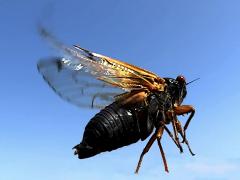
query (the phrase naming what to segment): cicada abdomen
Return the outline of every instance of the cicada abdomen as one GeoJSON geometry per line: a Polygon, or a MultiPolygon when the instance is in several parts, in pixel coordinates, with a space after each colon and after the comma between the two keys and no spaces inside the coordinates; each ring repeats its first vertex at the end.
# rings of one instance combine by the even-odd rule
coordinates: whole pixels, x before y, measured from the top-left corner
{"type": "Polygon", "coordinates": [[[154,127],[153,120],[148,116],[147,109],[136,108],[134,109],[124,107],[120,107],[117,103],[113,103],[103,109],[92,118],[87,125],[84,132],[82,142],[73,148],[76,149],[75,154],[77,154],[80,159],[87,158],[95,155],[105,151],[111,151],[116,149],[136,142],[141,139],[142,140],[146,139],[151,133],[154,127]]]}

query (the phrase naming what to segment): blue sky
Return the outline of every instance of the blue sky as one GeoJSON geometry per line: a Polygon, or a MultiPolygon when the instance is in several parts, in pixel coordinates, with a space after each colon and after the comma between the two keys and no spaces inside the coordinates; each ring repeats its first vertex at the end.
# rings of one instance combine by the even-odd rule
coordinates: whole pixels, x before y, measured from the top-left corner
{"type": "Polygon", "coordinates": [[[110,179],[171,179],[182,178],[192,180],[213,180],[240,179],[240,146],[239,142],[240,132],[239,110],[240,90],[239,76],[240,56],[240,2],[236,0],[181,0],[155,0],[145,1],[141,0],[121,1],[107,0],[99,1],[95,0],[83,1],[32,1],[0,0],[0,46],[1,66],[0,77],[1,85],[0,92],[1,102],[0,119],[1,123],[0,138],[0,180],[50,180],[54,179],[63,180],[70,180],[89,179],[93,180],[110,179]],[[183,103],[195,105],[196,114],[188,130],[188,137],[196,157],[191,157],[186,148],[184,154],[180,154],[168,136],[163,137],[163,144],[171,173],[165,174],[159,151],[156,143],[145,157],[138,176],[133,173],[140,154],[147,141],[139,142],[130,146],[108,153],[104,153],[89,159],[79,160],[74,156],[71,148],[80,142],[84,128],[88,121],[97,111],[93,110],[80,109],[63,101],[53,93],[37,72],[36,63],[41,58],[57,54],[38,36],[36,26],[40,22],[64,42],[69,45],[76,44],[99,53],[114,57],[153,71],[162,77],[175,77],[182,73],[189,81],[200,76],[201,80],[188,86],[188,96],[183,103]]]}

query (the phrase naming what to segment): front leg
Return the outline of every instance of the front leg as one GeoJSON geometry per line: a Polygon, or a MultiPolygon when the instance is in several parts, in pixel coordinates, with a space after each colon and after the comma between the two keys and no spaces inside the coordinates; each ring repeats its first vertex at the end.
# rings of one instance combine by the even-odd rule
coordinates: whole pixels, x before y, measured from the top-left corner
{"type": "Polygon", "coordinates": [[[183,129],[184,133],[183,143],[185,140],[186,135],[186,130],[189,124],[195,113],[195,110],[193,106],[189,105],[181,105],[183,106],[178,106],[174,107],[174,113],[177,115],[183,115],[189,113],[191,113],[188,119],[185,124],[183,129]]]}

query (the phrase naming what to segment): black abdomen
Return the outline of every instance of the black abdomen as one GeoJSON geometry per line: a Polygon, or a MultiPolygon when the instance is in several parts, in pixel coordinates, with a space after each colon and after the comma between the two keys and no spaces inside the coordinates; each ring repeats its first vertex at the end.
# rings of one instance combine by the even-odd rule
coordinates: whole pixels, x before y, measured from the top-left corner
{"type": "Polygon", "coordinates": [[[80,159],[87,158],[95,155],[105,151],[110,151],[136,142],[140,139],[144,140],[152,131],[153,127],[152,119],[148,118],[148,114],[146,110],[140,109],[134,109],[119,107],[115,102],[103,109],[92,118],[89,122],[85,128],[85,130],[82,141],[80,144],[74,147],[76,149],[76,153],[80,159]]]}

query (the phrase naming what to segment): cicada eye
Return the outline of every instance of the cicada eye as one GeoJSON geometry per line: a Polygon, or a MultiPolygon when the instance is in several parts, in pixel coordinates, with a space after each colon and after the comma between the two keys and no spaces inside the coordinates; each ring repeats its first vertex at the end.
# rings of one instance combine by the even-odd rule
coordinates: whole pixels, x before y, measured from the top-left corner
{"type": "Polygon", "coordinates": [[[178,82],[182,84],[186,84],[186,80],[184,76],[180,75],[175,79],[178,81],[178,82]]]}

